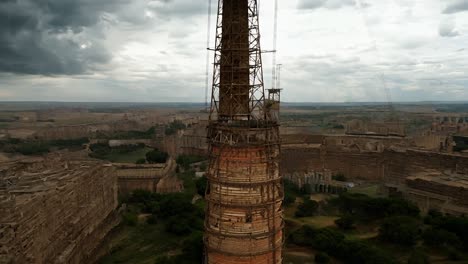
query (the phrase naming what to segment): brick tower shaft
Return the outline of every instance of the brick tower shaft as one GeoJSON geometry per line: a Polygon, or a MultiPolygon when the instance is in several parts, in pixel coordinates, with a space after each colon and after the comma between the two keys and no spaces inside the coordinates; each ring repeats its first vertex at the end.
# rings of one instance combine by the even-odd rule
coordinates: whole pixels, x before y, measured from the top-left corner
{"type": "Polygon", "coordinates": [[[282,208],[283,190],[279,172],[279,159],[280,147],[279,128],[277,120],[272,120],[265,103],[258,17],[258,6],[256,0],[219,0],[212,96],[208,135],[210,158],[207,174],[205,233],[204,240],[206,252],[205,264],[282,264],[283,227],[282,208]]]}

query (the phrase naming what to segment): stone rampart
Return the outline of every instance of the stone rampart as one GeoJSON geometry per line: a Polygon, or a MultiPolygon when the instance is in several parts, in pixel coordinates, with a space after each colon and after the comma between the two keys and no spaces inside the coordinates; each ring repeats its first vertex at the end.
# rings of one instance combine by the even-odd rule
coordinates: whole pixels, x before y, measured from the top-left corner
{"type": "Polygon", "coordinates": [[[46,160],[42,159],[0,164],[0,263],[86,263],[107,233],[118,224],[119,218],[115,211],[118,205],[117,194],[117,182],[112,167],[104,166],[101,162],[89,161],[68,162],[58,159],[46,160]]]}
{"type": "Polygon", "coordinates": [[[161,164],[137,165],[139,164],[116,164],[112,165],[116,168],[116,174],[118,181],[119,194],[124,195],[128,194],[135,190],[139,189],[154,192],[176,192],[181,191],[180,185],[178,185],[176,180],[169,179],[169,177],[173,176],[177,165],[174,160],[170,159],[167,163],[161,164]],[[162,179],[166,179],[165,180],[161,182],[162,179]]]}

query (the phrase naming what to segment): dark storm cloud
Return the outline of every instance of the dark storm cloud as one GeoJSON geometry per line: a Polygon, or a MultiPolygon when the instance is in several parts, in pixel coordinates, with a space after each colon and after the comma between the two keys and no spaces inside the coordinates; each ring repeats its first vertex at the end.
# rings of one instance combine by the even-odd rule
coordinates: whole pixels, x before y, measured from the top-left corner
{"type": "Polygon", "coordinates": [[[87,69],[94,65],[104,63],[110,60],[110,53],[89,33],[85,34],[86,29],[96,26],[101,20],[103,14],[116,12],[125,1],[121,0],[48,0],[44,1],[26,0],[4,0],[0,4],[0,72],[6,72],[26,74],[42,74],[46,75],[63,74],[76,74],[85,73],[87,69]]]}
{"type": "Polygon", "coordinates": [[[468,11],[468,0],[451,0],[447,6],[443,11],[444,14],[450,14],[459,12],[468,11]]]}
{"type": "Polygon", "coordinates": [[[125,24],[126,29],[138,30],[138,28],[129,26],[146,26],[150,19],[145,16],[145,11],[150,10],[161,24],[175,17],[189,17],[200,14],[206,14],[206,5],[200,5],[199,1],[184,0],[42,0],[1,0],[0,5],[0,72],[6,72],[24,74],[57,75],[67,75],[82,74],[90,71],[112,59],[111,53],[103,42],[106,36],[106,26],[111,25],[118,28],[121,23],[125,24]]]}

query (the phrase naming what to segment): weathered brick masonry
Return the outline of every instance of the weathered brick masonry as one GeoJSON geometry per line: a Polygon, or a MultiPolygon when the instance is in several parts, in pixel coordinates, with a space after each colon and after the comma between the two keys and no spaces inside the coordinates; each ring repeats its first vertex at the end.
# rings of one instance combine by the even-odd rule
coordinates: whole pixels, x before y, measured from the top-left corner
{"type": "Polygon", "coordinates": [[[28,161],[0,164],[0,263],[86,263],[92,256],[94,250],[111,229],[117,225],[119,221],[118,215],[115,211],[118,205],[117,196],[117,181],[112,167],[106,167],[101,162],[88,161],[66,162],[56,158],[52,159],[28,161]]]}

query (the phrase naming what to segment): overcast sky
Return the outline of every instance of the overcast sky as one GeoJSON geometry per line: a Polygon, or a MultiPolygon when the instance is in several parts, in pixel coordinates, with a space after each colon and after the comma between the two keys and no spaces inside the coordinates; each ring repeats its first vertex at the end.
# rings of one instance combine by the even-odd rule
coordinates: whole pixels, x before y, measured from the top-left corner
{"type": "MultiPolygon", "coordinates": [[[[204,102],[208,0],[1,0],[0,5],[0,100],[167,102],[204,102]]],[[[468,100],[468,0],[279,0],[278,63],[283,64],[282,76],[283,100],[291,102],[419,101],[430,100],[468,100]]],[[[262,44],[264,50],[272,50],[273,20],[273,0],[262,0],[260,4],[262,44]]],[[[271,54],[263,54],[266,88],[271,86],[271,54]]],[[[213,13],[217,9],[213,0],[213,13]]]]}

